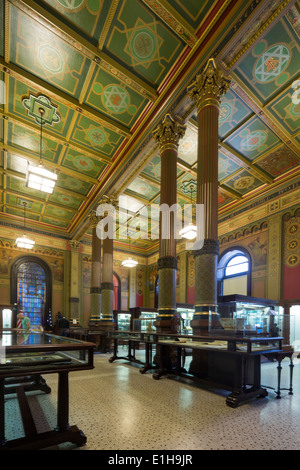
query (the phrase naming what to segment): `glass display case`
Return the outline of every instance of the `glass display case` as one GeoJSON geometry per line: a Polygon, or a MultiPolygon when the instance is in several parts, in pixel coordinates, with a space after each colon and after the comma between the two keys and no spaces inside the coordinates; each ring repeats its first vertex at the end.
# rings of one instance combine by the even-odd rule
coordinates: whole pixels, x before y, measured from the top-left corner
{"type": "MultiPolygon", "coordinates": [[[[69,417],[69,372],[89,369],[93,368],[93,356],[94,344],[80,341],[64,337],[60,337],[46,333],[28,332],[13,330],[0,330],[0,440],[2,449],[23,450],[34,450],[46,448],[66,442],[70,442],[79,446],[85,444],[86,438],[82,431],[74,425],[70,426],[68,421],[69,417]],[[39,432],[35,423],[27,398],[26,391],[40,390],[50,394],[51,390],[40,375],[58,373],[57,402],[57,426],[51,431],[39,432]],[[16,423],[11,421],[11,415],[5,412],[5,405],[7,401],[4,396],[10,393],[7,389],[7,383],[13,384],[15,390],[25,435],[10,439],[5,439],[8,428],[13,429],[16,423]]],[[[38,414],[43,415],[41,407],[38,414]]]]}
{"type": "Polygon", "coordinates": [[[181,333],[186,334],[192,334],[193,331],[190,325],[190,323],[194,316],[195,309],[191,305],[177,304],[177,311],[180,316],[180,329],[181,333]]]}
{"type": "Polygon", "coordinates": [[[0,376],[5,373],[6,376],[21,375],[29,373],[45,373],[50,371],[71,370],[79,370],[92,367],[93,361],[92,355],[94,344],[81,342],[72,339],[39,332],[31,331],[27,333],[23,330],[19,331],[15,330],[2,330],[0,333],[0,376]]]}
{"type": "Polygon", "coordinates": [[[117,331],[118,330],[125,331],[129,331],[131,328],[131,312],[127,311],[116,311],[118,310],[114,311],[114,319],[117,331]]]}
{"type": "Polygon", "coordinates": [[[277,305],[277,301],[272,300],[241,295],[229,295],[225,296],[218,297],[218,311],[221,317],[226,317],[233,318],[233,313],[238,314],[259,314],[259,315],[267,313],[270,309],[273,310],[279,311],[277,305]]]}
{"type": "Polygon", "coordinates": [[[9,329],[13,328],[13,310],[12,306],[8,305],[0,305],[0,329],[9,329]]]}
{"type": "Polygon", "coordinates": [[[156,328],[154,324],[156,320],[158,313],[157,309],[145,308],[136,308],[134,309],[129,309],[132,311],[133,315],[133,330],[136,331],[147,332],[151,332],[156,331],[156,328]]]}

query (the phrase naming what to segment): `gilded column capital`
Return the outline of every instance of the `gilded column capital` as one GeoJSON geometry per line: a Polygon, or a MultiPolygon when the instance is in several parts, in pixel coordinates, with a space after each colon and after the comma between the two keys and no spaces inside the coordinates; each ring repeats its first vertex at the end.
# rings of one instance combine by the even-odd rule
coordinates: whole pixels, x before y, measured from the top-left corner
{"type": "Polygon", "coordinates": [[[103,195],[99,201],[98,206],[98,207],[95,214],[100,219],[105,216],[105,214],[109,216],[114,216],[116,208],[118,207],[118,199],[109,196],[103,195]]]}
{"type": "Polygon", "coordinates": [[[79,248],[81,244],[81,242],[77,240],[73,239],[68,241],[70,246],[72,250],[73,251],[77,251],[79,248]]]}
{"type": "Polygon", "coordinates": [[[97,212],[93,211],[88,215],[88,218],[90,222],[91,227],[94,228],[96,227],[98,223],[101,219],[101,217],[96,215],[96,213],[97,212]]]}
{"type": "Polygon", "coordinates": [[[162,122],[158,126],[156,130],[152,133],[155,140],[160,146],[161,152],[170,149],[177,151],[180,138],[184,136],[186,128],[187,127],[182,125],[173,119],[170,114],[167,114],[162,122]]]}
{"type": "Polygon", "coordinates": [[[192,100],[196,102],[198,111],[204,107],[210,105],[214,106],[219,107],[221,96],[227,92],[230,86],[230,80],[224,77],[221,71],[216,67],[214,59],[210,58],[208,61],[204,69],[202,74],[197,75],[195,80],[187,89],[189,95],[192,100]]]}

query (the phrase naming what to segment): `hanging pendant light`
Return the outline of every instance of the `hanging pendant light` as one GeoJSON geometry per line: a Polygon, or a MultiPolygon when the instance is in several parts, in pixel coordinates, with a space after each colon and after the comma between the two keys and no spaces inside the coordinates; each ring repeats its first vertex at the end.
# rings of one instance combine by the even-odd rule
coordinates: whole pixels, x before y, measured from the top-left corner
{"type": "MultiPolygon", "coordinates": [[[[179,235],[186,239],[191,240],[193,240],[197,235],[197,226],[191,222],[186,226],[184,227],[179,231],[179,235]]],[[[190,187],[191,195],[191,204],[193,204],[192,198],[192,194],[194,186],[195,185],[191,185],[190,187]]]]}
{"type": "MultiPolygon", "coordinates": [[[[17,247],[21,248],[32,249],[35,243],[35,241],[26,236],[25,232],[23,236],[16,239],[16,243],[17,247]]],[[[27,203],[25,202],[23,202],[24,208],[24,233],[26,229],[25,223],[26,219],[26,207],[27,203]]]]}
{"type": "MultiPolygon", "coordinates": [[[[135,267],[138,263],[139,262],[134,259],[129,255],[127,259],[123,261],[122,262],[122,266],[130,268],[135,267]]],[[[130,236],[129,238],[129,250],[130,248],[130,236]]]]}
{"type": "Polygon", "coordinates": [[[52,194],[54,189],[57,178],[57,174],[46,169],[44,167],[42,163],[42,136],[43,116],[45,112],[43,108],[39,108],[40,116],[41,131],[40,138],[40,161],[38,166],[33,166],[28,161],[26,186],[30,188],[42,191],[47,193],[52,194]]]}

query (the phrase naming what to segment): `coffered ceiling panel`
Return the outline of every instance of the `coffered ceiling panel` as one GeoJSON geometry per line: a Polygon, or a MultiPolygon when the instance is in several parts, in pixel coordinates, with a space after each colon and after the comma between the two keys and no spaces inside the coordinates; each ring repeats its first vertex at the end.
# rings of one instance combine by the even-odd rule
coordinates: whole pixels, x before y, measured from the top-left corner
{"type": "MultiPolygon", "coordinates": [[[[300,46],[300,2],[285,0],[212,1],[184,0],[0,0],[0,222],[19,227],[23,226],[24,200],[27,204],[26,216],[30,229],[80,240],[90,233],[88,216],[91,210],[95,210],[102,196],[127,196],[127,206],[120,211],[119,233],[126,242],[126,223],[147,231],[144,212],[152,204],[159,204],[161,179],[159,149],[152,136],[152,132],[167,112],[186,126],[185,136],[179,141],[177,175],[178,204],[191,202],[191,186],[196,193],[198,138],[196,109],[187,94],[187,88],[202,71],[209,57],[214,57],[216,64],[231,81],[230,90],[221,98],[219,118],[219,208],[220,220],[260,197],[280,191],[282,185],[299,184],[300,162],[299,95],[295,83],[299,80],[300,46]],[[42,162],[48,169],[57,172],[58,179],[53,194],[49,195],[27,188],[26,177],[28,161],[37,166],[40,158],[40,107],[45,111],[42,124],[42,162]]],[[[134,246],[147,254],[151,248],[151,240],[135,237],[134,246]]]]}

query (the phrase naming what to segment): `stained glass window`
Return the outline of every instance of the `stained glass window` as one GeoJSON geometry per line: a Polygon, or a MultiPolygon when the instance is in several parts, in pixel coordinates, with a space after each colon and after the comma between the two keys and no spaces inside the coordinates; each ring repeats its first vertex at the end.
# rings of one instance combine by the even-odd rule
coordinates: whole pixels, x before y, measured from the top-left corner
{"type": "Polygon", "coordinates": [[[29,317],[31,327],[43,325],[44,321],[45,298],[46,294],[46,278],[44,269],[39,264],[29,261],[31,262],[25,262],[20,265],[18,269],[17,282],[18,304],[24,315],[29,317]]]}

